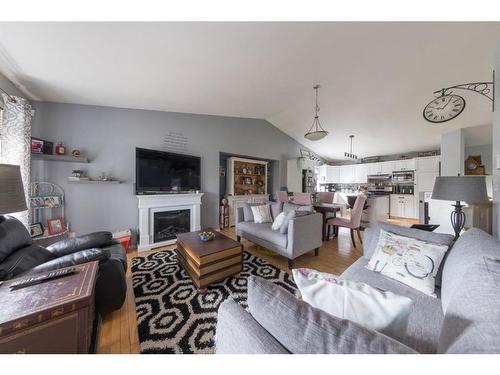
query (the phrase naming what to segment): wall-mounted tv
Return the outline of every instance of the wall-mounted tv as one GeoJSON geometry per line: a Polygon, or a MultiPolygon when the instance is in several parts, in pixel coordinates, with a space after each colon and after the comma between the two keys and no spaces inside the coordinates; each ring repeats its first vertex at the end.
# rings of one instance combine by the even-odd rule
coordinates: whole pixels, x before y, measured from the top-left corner
{"type": "Polygon", "coordinates": [[[136,194],[155,194],[178,193],[183,193],[192,191],[201,190],[201,161],[199,157],[140,148],[136,148],[136,194]]]}

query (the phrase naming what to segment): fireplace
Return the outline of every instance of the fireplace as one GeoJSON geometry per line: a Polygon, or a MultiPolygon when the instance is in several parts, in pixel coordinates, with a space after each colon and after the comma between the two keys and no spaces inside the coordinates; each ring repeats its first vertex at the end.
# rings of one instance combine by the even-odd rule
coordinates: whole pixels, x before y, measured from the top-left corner
{"type": "Polygon", "coordinates": [[[187,193],[184,194],[138,195],[139,221],[139,238],[138,247],[139,251],[151,249],[153,246],[157,247],[172,244],[176,242],[176,234],[182,232],[196,231],[201,229],[200,222],[200,217],[201,199],[204,193],[199,193],[191,194],[187,193]]]}
{"type": "Polygon", "coordinates": [[[154,213],[153,226],[153,242],[156,243],[176,239],[177,234],[182,233],[190,232],[190,209],[184,209],[182,210],[173,210],[157,212],[154,213]]]}

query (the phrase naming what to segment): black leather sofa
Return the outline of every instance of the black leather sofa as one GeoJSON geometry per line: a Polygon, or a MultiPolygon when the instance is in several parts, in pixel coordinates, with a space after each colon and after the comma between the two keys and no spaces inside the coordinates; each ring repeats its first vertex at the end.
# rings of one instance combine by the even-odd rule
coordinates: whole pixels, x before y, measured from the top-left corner
{"type": "Polygon", "coordinates": [[[99,272],[96,284],[95,299],[96,311],[102,315],[118,309],[122,306],[126,296],[126,281],[125,276],[127,268],[127,261],[126,254],[122,246],[115,240],[110,232],[98,232],[58,242],[45,248],[34,244],[30,234],[22,223],[14,217],[6,215],[0,216],[0,281],[18,277],[52,270],[92,261],[99,260],[99,272]]]}

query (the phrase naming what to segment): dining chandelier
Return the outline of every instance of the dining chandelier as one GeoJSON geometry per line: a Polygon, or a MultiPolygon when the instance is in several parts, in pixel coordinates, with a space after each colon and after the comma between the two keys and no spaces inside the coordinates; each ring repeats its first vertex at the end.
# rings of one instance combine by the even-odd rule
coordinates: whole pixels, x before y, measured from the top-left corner
{"type": "Polygon", "coordinates": [[[320,87],[319,83],[312,88],[316,91],[316,99],[315,114],[313,122],[309,130],[304,136],[307,140],[316,141],[322,139],[328,135],[328,131],[324,130],[320,123],[318,112],[319,112],[320,108],[318,104],[318,90],[320,87]]]}

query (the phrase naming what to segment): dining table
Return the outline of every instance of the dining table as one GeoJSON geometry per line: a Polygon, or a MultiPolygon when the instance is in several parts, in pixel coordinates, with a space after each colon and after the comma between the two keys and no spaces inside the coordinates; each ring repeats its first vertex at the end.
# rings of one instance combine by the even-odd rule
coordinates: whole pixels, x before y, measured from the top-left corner
{"type": "Polygon", "coordinates": [[[336,217],[337,212],[342,210],[345,206],[344,204],[334,203],[326,203],[316,202],[312,204],[316,212],[320,212],[323,216],[323,224],[322,237],[322,241],[328,240],[327,225],[327,220],[331,219],[336,217]],[[328,215],[329,213],[334,215],[328,215]]]}

